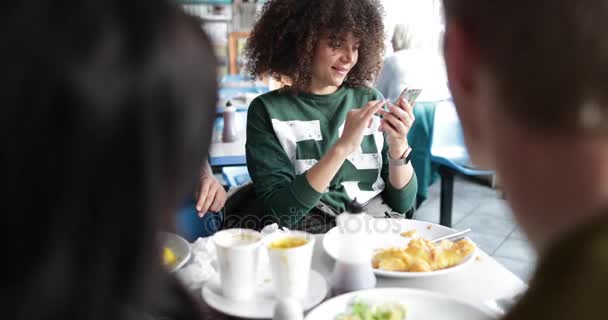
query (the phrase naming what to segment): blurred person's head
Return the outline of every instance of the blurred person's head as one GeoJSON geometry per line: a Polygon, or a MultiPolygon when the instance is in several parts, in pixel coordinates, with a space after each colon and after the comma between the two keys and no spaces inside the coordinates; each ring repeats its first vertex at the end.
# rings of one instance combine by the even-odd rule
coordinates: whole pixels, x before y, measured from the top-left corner
{"type": "Polygon", "coordinates": [[[255,78],[270,74],[277,80],[290,83],[293,89],[308,91],[312,87],[327,86],[340,87],[343,83],[351,87],[368,86],[382,68],[384,28],[382,18],[382,7],[377,0],[354,1],[350,0],[273,0],[265,4],[248,40],[246,50],[249,71],[255,78]]]}
{"type": "Polygon", "coordinates": [[[608,72],[608,5],[605,1],[536,0],[496,1],[474,0],[443,0],[446,12],[445,55],[450,86],[464,130],[466,142],[473,161],[480,166],[496,168],[506,195],[521,225],[536,246],[541,248],[568,230],[592,219],[595,211],[608,203],[608,72]]]}
{"type": "Polygon", "coordinates": [[[66,3],[17,1],[3,7],[0,32],[6,44],[0,63],[4,80],[0,93],[0,144],[1,148],[0,163],[4,171],[0,205],[3,213],[2,254],[9,271],[2,278],[3,314],[8,319],[125,319],[147,313],[167,313],[175,318],[196,317],[187,295],[161,267],[159,229],[170,224],[177,205],[187,195],[201,160],[207,151],[216,98],[216,61],[202,27],[167,1],[80,1],[66,3]]]}
{"type": "Polygon", "coordinates": [[[393,35],[391,41],[392,46],[394,51],[395,52],[408,49],[412,47],[412,34],[410,30],[406,25],[402,24],[397,24],[394,29],[393,35]]]}

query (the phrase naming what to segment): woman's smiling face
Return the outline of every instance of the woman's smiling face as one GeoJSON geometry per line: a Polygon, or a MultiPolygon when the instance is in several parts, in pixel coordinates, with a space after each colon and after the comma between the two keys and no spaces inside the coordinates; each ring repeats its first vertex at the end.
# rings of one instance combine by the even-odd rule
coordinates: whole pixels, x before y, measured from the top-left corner
{"type": "Polygon", "coordinates": [[[311,92],[321,94],[328,94],[336,91],[342,84],[346,78],[349,72],[356,64],[358,60],[358,55],[359,41],[350,32],[333,39],[329,36],[323,36],[317,44],[312,64],[311,87],[311,92]]]}

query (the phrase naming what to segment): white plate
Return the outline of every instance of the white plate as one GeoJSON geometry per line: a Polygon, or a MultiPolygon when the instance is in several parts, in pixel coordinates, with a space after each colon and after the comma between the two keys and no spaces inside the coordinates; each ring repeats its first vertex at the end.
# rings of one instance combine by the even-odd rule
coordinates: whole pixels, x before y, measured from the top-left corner
{"type": "MultiPolygon", "coordinates": [[[[263,318],[272,318],[276,301],[273,288],[271,281],[260,281],[257,291],[252,300],[246,301],[237,301],[226,298],[222,295],[220,284],[219,275],[217,275],[202,288],[202,296],[207,304],[217,310],[228,315],[237,317],[258,319],[263,318]]],[[[309,281],[308,293],[302,304],[304,311],[308,310],[320,303],[327,296],[328,286],[326,281],[321,274],[311,269],[309,281]]]]}
{"type": "Polygon", "coordinates": [[[346,311],[350,303],[355,299],[360,299],[365,302],[371,304],[394,303],[394,302],[403,304],[406,309],[406,319],[426,319],[441,320],[445,319],[454,320],[483,320],[494,319],[495,314],[489,311],[445,295],[429,291],[416,289],[392,288],[380,288],[353,292],[338,296],[326,301],[311,311],[305,319],[308,320],[335,320],[338,315],[346,311]]]}
{"type": "Polygon", "coordinates": [[[172,268],[168,268],[170,272],[174,272],[178,270],[186,264],[189,260],[191,256],[191,250],[190,245],[187,240],[180,236],[176,234],[168,232],[163,232],[164,240],[163,245],[168,248],[173,252],[176,257],[176,262],[172,268]]]}
{"type": "MultiPolygon", "coordinates": [[[[440,225],[428,222],[418,220],[402,219],[389,219],[380,218],[372,220],[372,224],[369,228],[369,242],[373,250],[394,247],[406,247],[410,239],[400,235],[400,233],[414,229],[418,231],[419,236],[426,239],[432,239],[454,233],[456,230],[440,225]]],[[[448,273],[455,272],[467,266],[474,260],[475,252],[473,252],[460,263],[449,268],[428,272],[408,272],[390,271],[378,269],[374,269],[374,273],[379,276],[401,278],[424,277],[443,275],[448,273]]],[[[323,239],[323,247],[327,254],[334,259],[338,258],[339,246],[339,231],[336,226],[326,233],[323,239]]]]}

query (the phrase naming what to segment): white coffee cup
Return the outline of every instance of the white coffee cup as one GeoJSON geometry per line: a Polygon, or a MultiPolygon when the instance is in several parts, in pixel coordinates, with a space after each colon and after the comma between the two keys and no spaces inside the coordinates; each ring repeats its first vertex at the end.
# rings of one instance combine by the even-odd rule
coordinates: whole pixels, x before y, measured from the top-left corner
{"type": "Polygon", "coordinates": [[[313,249],[316,240],[312,234],[300,231],[287,231],[278,233],[268,236],[264,239],[264,243],[268,251],[272,280],[275,291],[275,296],[279,299],[292,298],[303,301],[307,294],[313,249]],[[300,245],[291,247],[284,248],[278,247],[282,244],[286,245],[288,239],[297,239],[296,241],[306,242],[300,245]]]}
{"type": "Polygon", "coordinates": [[[213,237],[213,241],[216,247],[218,259],[218,263],[222,293],[226,298],[243,301],[251,299],[255,292],[257,277],[257,270],[259,254],[259,250],[262,243],[262,235],[258,231],[247,229],[227,229],[216,233],[213,237]]]}

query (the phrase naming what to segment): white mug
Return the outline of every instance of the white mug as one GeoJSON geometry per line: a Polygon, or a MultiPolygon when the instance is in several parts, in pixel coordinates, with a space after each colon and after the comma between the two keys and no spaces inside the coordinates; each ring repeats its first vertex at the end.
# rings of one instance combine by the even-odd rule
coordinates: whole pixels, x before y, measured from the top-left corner
{"type": "Polygon", "coordinates": [[[218,259],[218,263],[222,293],[226,298],[243,301],[251,299],[255,292],[257,277],[257,270],[259,254],[259,250],[262,243],[262,235],[258,231],[247,229],[228,229],[217,232],[213,237],[213,241],[216,247],[218,259]]]}
{"type": "Polygon", "coordinates": [[[275,291],[275,296],[279,299],[292,298],[303,301],[307,294],[308,288],[311,263],[315,239],[312,234],[300,231],[289,231],[287,232],[281,232],[265,237],[264,242],[268,251],[272,280],[275,291]],[[275,246],[283,242],[287,239],[299,239],[306,242],[298,246],[286,248],[279,248],[275,246]]]}

